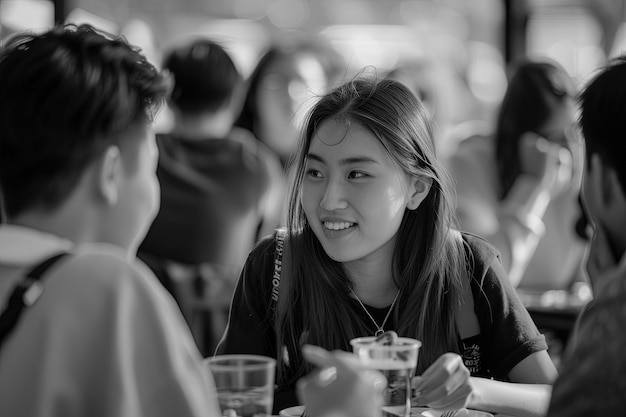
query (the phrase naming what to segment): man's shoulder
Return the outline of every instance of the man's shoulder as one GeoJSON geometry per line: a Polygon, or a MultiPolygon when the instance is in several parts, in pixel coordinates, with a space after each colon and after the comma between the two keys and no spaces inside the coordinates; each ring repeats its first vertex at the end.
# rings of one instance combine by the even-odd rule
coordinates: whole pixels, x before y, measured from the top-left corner
{"type": "Polygon", "coordinates": [[[622,415],[626,407],[626,355],[626,334],[623,330],[626,326],[626,276],[611,283],[611,287],[601,293],[583,313],[575,344],[569,347],[560,367],[559,377],[554,386],[549,416],[622,415]]]}
{"type": "Polygon", "coordinates": [[[63,265],[59,265],[58,269],[51,273],[51,279],[73,287],[78,291],[99,293],[114,291],[127,291],[129,287],[143,286],[145,282],[155,278],[147,266],[138,260],[130,259],[126,251],[116,245],[100,243],[91,243],[78,246],[71,254],[63,265]]]}
{"type": "Polygon", "coordinates": [[[581,344],[595,337],[607,337],[607,343],[620,343],[626,352],[626,334],[617,330],[626,328],[626,273],[619,276],[615,276],[594,299],[590,301],[590,305],[586,308],[580,320],[580,327],[582,339],[581,344]]]}

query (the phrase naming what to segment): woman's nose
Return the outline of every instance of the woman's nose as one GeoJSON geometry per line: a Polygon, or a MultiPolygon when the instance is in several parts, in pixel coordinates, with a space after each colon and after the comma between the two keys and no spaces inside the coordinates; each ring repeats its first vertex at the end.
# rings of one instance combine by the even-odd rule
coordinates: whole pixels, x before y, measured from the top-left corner
{"type": "Polygon", "coordinates": [[[345,190],[343,186],[339,181],[333,180],[328,180],[323,197],[319,205],[324,209],[330,211],[340,209],[344,209],[348,207],[348,202],[346,196],[345,190]]]}

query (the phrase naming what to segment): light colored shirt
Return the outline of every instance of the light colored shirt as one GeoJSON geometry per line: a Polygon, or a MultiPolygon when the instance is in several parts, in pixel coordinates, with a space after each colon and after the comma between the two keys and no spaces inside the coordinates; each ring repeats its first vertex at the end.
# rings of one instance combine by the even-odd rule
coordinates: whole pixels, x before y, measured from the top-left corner
{"type": "Polygon", "coordinates": [[[0,225],[0,310],[4,308],[14,286],[31,267],[59,251],[70,251],[71,255],[60,260],[47,271],[43,278],[44,292],[32,307],[25,309],[16,326],[0,349],[0,415],[25,417],[124,416],[210,417],[220,415],[213,380],[202,370],[202,359],[180,312],[174,302],[147,267],[138,261],[129,262],[122,248],[106,244],[90,244],[75,246],[69,241],[31,229],[9,225],[0,225]]]}

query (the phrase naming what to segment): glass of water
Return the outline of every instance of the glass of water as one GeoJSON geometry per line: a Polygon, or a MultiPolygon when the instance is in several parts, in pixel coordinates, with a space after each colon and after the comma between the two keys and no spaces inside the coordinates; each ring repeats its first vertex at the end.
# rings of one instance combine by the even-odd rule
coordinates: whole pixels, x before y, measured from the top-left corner
{"type": "Polygon", "coordinates": [[[351,340],[353,352],[359,357],[361,362],[368,368],[380,371],[387,379],[387,388],[383,391],[385,406],[401,407],[403,411],[402,415],[409,417],[411,412],[411,399],[412,395],[411,382],[416,371],[419,348],[421,347],[421,342],[415,339],[400,337],[395,340],[392,344],[383,342],[376,337],[362,337],[351,340]]]}
{"type": "Polygon", "coordinates": [[[205,364],[212,374],[216,387],[222,415],[229,417],[264,417],[271,416],[273,401],[276,360],[272,358],[258,355],[233,354],[231,355],[219,355],[205,359],[205,364]]]}

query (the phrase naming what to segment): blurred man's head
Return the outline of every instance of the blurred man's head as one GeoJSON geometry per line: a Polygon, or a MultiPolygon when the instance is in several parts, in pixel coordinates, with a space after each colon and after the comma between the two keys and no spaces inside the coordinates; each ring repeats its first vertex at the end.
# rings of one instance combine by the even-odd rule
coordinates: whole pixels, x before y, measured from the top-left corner
{"type": "Polygon", "coordinates": [[[175,84],[169,102],[173,110],[189,116],[197,116],[206,113],[215,113],[220,110],[230,109],[233,119],[239,113],[245,92],[243,78],[232,59],[224,48],[215,42],[205,39],[200,39],[173,49],[167,54],[162,67],[173,75],[175,84]]]}
{"type": "Polygon", "coordinates": [[[584,195],[589,214],[596,227],[602,227],[610,242],[614,257],[618,260],[626,248],[626,163],[625,159],[626,153],[626,57],[621,57],[612,61],[595,76],[580,95],[581,113],[579,122],[585,139],[586,153],[586,166],[584,182],[584,195]]]}
{"type": "Polygon", "coordinates": [[[6,220],[12,223],[32,224],[51,216],[64,217],[77,216],[60,233],[76,240],[104,241],[132,248],[142,236],[158,208],[158,184],[155,173],[156,150],[150,124],[168,92],[168,83],[139,51],[120,39],[114,39],[85,25],[56,28],[41,34],[20,34],[6,42],[0,56],[0,177],[6,220]]]}

